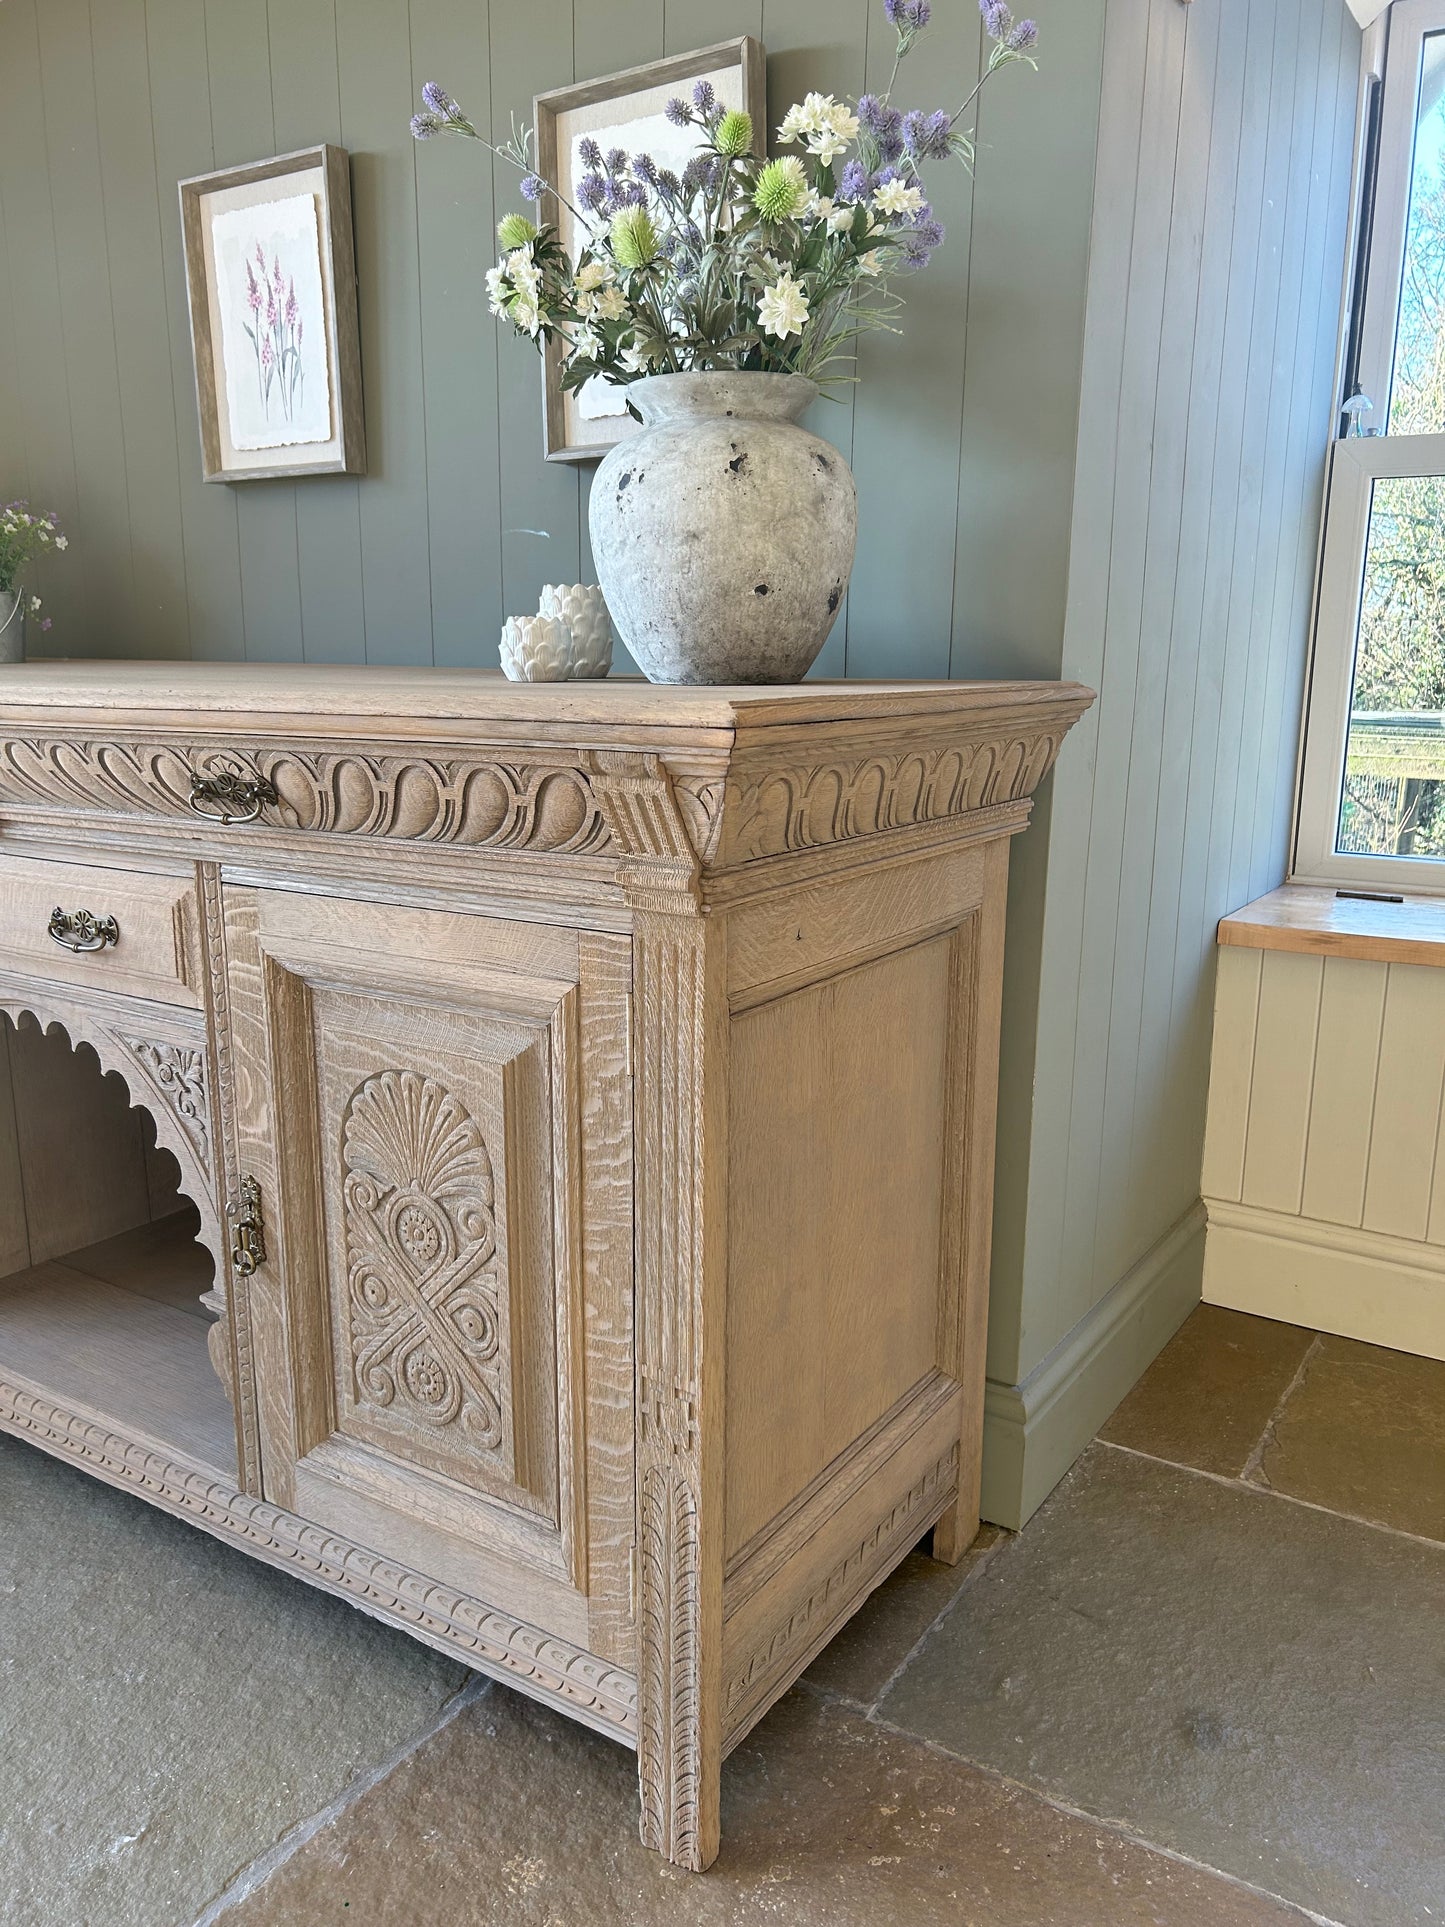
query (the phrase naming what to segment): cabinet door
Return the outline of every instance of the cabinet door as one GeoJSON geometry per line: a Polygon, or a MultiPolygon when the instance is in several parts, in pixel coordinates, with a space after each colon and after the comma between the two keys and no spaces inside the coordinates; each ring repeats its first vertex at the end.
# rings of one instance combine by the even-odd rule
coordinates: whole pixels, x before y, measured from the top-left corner
{"type": "Polygon", "coordinates": [[[516,1612],[607,1657],[630,1661],[632,1436],[630,1087],[627,1072],[629,949],[626,939],[474,916],[228,885],[225,895],[241,1172],[258,1180],[265,1257],[250,1282],[266,1495],[291,1510],[485,1602],[516,1612]]]}

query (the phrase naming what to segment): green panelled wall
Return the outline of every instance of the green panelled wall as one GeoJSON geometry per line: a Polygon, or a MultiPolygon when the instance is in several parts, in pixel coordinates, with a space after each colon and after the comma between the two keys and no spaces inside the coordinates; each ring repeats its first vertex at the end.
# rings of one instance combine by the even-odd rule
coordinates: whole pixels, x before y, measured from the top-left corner
{"type": "MultiPolygon", "coordinates": [[[[1197,1193],[1207,1050],[1208,931],[1214,914],[1279,876],[1304,619],[1298,600],[1315,498],[1338,277],[1349,45],[1338,0],[1037,0],[1043,68],[1007,73],[983,102],[979,175],[939,186],[948,245],[910,288],[905,333],[864,343],[857,384],[812,417],[853,461],[862,504],[857,568],[819,673],[862,676],[1081,675],[1105,692],[1015,855],[990,1369],[989,1508],[1016,1523],[1083,1443],[1121,1372],[1139,1370],[1194,1287],[1179,1223],[1197,1193]]],[[[498,335],[484,303],[494,218],[513,198],[515,176],[461,141],[415,148],[405,130],[422,81],[435,77],[501,131],[537,90],[747,31],[767,45],[771,120],[810,86],[854,94],[885,79],[892,45],[879,0],[466,0],[4,0],[0,7],[0,492],[57,508],[75,542],[42,582],[56,626],[38,645],[55,654],[494,665],[502,616],[534,607],[541,582],[587,575],[586,472],[541,461],[539,378],[530,348],[498,335]],[[370,473],[226,488],[201,482],[176,198],[178,178],[327,139],[352,151],[370,473]]],[[[935,0],[935,22],[899,93],[924,105],[963,97],[982,48],[973,0],[935,0]]]]}

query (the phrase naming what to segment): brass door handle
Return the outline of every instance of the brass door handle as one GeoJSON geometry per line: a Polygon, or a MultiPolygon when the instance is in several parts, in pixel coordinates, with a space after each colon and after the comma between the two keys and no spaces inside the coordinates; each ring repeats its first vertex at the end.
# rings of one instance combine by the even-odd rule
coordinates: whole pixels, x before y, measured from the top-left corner
{"type": "Polygon", "coordinates": [[[239,1202],[232,1208],[235,1241],[230,1254],[233,1269],[240,1277],[249,1277],[265,1262],[267,1256],[261,1207],[260,1187],[255,1179],[249,1176],[240,1181],[239,1202]]]}
{"type": "Polygon", "coordinates": [[[250,822],[257,818],[262,807],[279,803],[279,795],[273,783],[262,777],[247,777],[239,769],[223,765],[206,774],[194,769],[190,771],[191,783],[188,804],[198,815],[225,825],[250,822]]]}
{"type": "Polygon", "coordinates": [[[58,905],[52,912],[47,926],[48,934],[53,941],[75,954],[97,951],[118,944],[120,937],[118,923],[114,916],[97,917],[91,910],[81,908],[68,913],[58,905]]]}

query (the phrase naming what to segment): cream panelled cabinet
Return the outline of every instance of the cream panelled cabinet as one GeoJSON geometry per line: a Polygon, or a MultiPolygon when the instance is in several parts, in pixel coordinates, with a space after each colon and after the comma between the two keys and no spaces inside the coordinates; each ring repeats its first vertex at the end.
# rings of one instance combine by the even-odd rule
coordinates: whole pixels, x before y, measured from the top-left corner
{"type": "Polygon", "coordinates": [[[592,1724],[638,1751],[644,1839],[690,1869],[716,1855],[721,1759],[925,1531],[954,1559],[975,1531],[1007,843],[1089,693],[1070,684],[810,685],[790,689],[682,690],[627,683],[538,687],[445,673],[38,664],[5,672],[0,732],[0,1100],[0,1362],[0,1424],[592,1724]],[[150,1122],[139,1151],[42,1058],[86,1043],[150,1122]],[[50,1203],[69,1188],[90,1206],[70,1245],[50,1203]]]}

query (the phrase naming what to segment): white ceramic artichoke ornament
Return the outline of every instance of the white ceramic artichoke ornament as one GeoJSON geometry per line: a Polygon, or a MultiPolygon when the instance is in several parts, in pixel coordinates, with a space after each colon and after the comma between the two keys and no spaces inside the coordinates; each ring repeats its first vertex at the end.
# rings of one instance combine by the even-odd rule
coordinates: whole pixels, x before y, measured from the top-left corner
{"type": "Polygon", "coordinates": [[[572,652],[571,677],[581,679],[605,678],[611,667],[613,643],[610,619],[601,588],[596,584],[545,585],[541,593],[540,614],[562,621],[570,631],[572,652]]]}
{"type": "Polygon", "coordinates": [[[539,615],[507,618],[502,633],[500,654],[502,671],[509,679],[523,681],[557,681],[569,679],[572,674],[572,639],[567,625],[556,617],[539,615]]]}

